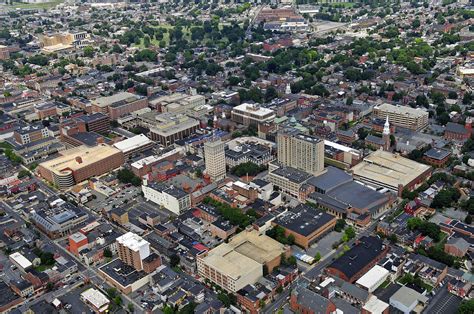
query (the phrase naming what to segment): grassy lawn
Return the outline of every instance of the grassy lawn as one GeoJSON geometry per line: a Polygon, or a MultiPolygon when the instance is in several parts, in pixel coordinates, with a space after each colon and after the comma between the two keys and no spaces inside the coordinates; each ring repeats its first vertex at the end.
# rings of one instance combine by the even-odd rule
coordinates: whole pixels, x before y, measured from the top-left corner
{"type": "Polygon", "coordinates": [[[37,272],[42,272],[48,269],[52,268],[52,264],[51,266],[49,265],[41,265],[37,267],[35,267],[35,270],[39,271],[37,272]]]}
{"type": "Polygon", "coordinates": [[[385,289],[389,284],[390,286],[391,280],[389,278],[385,280],[380,286],[380,288],[381,288],[385,289]]]}
{"type": "Polygon", "coordinates": [[[49,9],[54,7],[63,2],[63,0],[55,0],[50,2],[44,3],[24,3],[14,2],[13,5],[1,5],[0,8],[15,9],[49,9]]]}
{"type": "Polygon", "coordinates": [[[12,145],[6,142],[0,142],[0,148],[5,149],[12,149],[13,147],[12,145]]]}

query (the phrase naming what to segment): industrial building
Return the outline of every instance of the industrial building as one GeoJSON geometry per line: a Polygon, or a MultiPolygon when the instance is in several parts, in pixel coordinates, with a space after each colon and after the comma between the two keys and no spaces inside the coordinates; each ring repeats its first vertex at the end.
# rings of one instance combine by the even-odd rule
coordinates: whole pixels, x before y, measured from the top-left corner
{"type": "Polygon", "coordinates": [[[260,233],[250,227],[236,235],[227,243],[223,243],[211,250],[202,252],[197,258],[197,266],[199,275],[222,287],[224,289],[230,292],[236,292],[249,284],[254,284],[259,278],[263,276],[263,265],[270,272],[281,263],[281,255],[289,256],[290,252],[290,248],[281,244],[269,237],[260,233]]]}
{"type": "Polygon", "coordinates": [[[92,177],[102,175],[123,165],[124,161],[124,156],[122,152],[116,148],[101,143],[100,145],[92,147],[81,146],[60,152],[61,156],[51,160],[41,163],[38,167],[38,172],[43,178],[56,185],[61,189],[66,189],[92,177]]]}
{"type": "Polygon", "coordinates": [[[379,187],[383,187],[395,192],[400,195],[404,189],[413,190],[431,176],[432,171],[431,167],[403,157],[399,155],[381,150],[377,150],[364,158],[362,162],[353,167],[351,170],[355,179],[379,187]]]}

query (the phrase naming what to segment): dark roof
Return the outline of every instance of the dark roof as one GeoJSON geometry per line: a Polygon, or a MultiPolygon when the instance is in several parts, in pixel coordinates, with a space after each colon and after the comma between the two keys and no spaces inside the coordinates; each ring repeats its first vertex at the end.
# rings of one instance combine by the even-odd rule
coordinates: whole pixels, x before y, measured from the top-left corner
{"type": "Polygon", "coordinates": [[[291,293],[296,294],[298,303],[306,308],[313,310],[316,313],[326,313],[329,305],[331,301],[324,297],[306,288],[298,287],[291,293]]]}
{"type": "Polygon", "coordinates": [[[0,284],[0,307],[6,306],[7,305],[20,298],[20,297],[13,292],[13,291],[5,282],[1,281],[0,284]]]}
{"type": "Polygon", "coordinates": [[[329,214],[307,205],[301,204],[284,214],[279,217],[276,221],[277,224],[296,233],[307,237],[331,221],[336,219],[335,216],[329,214]]]}
{"type": "Polygon", "coordinates": [[[384,139],[383,138],[372,135],[367,135],[367,138],[366,136],[365,141],[370,143],[374,143],[378,145],[384,145],[385,143],[384,139]]]}
{"type": "Polygon", "coordinates": [[[313,176],[307,173],[291,167],[283,167],[277,169],[272,172],[273,173],[282,177],[284,177],[289,180],[296,183],[303,183],[312,177],[313,176]]]}
{"type": "Polygon", "coordinates": [[[326,168],[326,172],[318,176],[310,178],[307,183],[311,185],[315,186],[316,190],[323,191],[321,192],[325,193],[330,190],[335,188],[340,185],[347,182],[352,181],[352,177],[344,171],[334,167],[330,166],[326,168]]]}
{"type": "Polygon", "coordinates": [[[448,122],[446,126],[445,131],[453,133],[467,134],[468,132],[464,125],[459,124],[450,122],[448,122]]]}
{"type": "Polygon", "coordinates": [[[441,149],[432,148],[426,152],[425,153],[424,155],[427,157],[439,160],[441,160],[447,157],[451,154],[451,152],[443,149],[441,149]]]}
{"type": "Polygon", "coordinates": [[[385,250],[385,246],[380,238],[376,237],[369,237],[365,236],[360,239],[358,244],[354,245],[351,249],[331,263],[328,268],[336,269],[350,279],[365,267],[376,259],[385,250]]]}
{"type": "Polygon", "coordinates": [[[147,274],[142,271],[138,271],[134,268],[124,263],[121,260],[117,259],[101,267],[100,266],[100,270],[105,273],[119,283],[124,287],[130,285],[143,278],[147,274]]]}
{"type": "Polygon", "coordinates": [[[341,185],[334,189],[328,192],[327,195],[339,201],[347,204],[353,207],[363,209],[367,209],[370,211],[374,209],[377,209],[388,201],[388,196],[369,188],[366,186],[361,184],[354,181],[350,181],[341,185]]]}

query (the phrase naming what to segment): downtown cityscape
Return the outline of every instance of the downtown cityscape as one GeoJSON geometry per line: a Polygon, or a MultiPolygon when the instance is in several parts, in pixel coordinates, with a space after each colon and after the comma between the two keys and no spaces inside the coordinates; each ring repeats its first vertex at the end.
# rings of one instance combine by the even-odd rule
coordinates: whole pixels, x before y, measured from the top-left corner
{"type": "Polygon", "coordinates": [[[474,314],[474,132],[474,2],[470,0],[251,0],[0,0],[0,313],[37,314],[56,313],[277,314],[474,314]]]}

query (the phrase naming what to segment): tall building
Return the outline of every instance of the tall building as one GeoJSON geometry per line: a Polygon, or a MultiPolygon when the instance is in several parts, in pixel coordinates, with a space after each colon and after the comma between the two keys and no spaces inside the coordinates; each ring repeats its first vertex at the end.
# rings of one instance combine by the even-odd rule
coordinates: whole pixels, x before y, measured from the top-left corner
{"type": "Polygon", "coordinates": [[[118,255],[120,260],[126,264],[131,266],[137,270],[143,270],[143,260],[150,255],[150,246],[149,242],[145,240],[141,237],[131,232],[129,232],[121,236],[116,239],[117,245],[117,249],[118,255]]]}
{"type": "Polygon", "coordinates": [[[210,177],[212,181],[218,181],[224,179],[226,175],[226,169],[225,154],[224,143],[220,140],[216,140],[212,141],[204,143],[204,152],[206,172],[210,177]]]}
{"type": "Polygon", "coordinates": [[[278,162],[284,165],[316,175],[322,173],[324,169],[324,141],[316,137],[302,134],[293,129],[287,129],[278,133],[277,141],[278,155],[278,162]]]}

